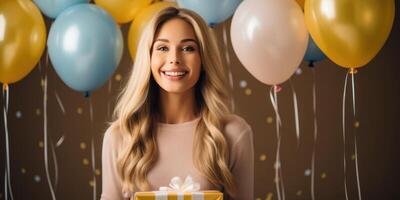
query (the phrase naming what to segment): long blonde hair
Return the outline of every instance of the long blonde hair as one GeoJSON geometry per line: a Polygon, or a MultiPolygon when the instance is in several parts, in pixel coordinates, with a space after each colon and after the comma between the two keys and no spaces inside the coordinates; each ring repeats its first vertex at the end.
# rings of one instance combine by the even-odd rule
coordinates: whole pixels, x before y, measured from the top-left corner
{"type": "Polygon", "coordinates": [[[222,62],[215,40],[209,31],[207,26],[200,16],[191,11],[186,9],[169,7],[159,12],[149,23],[145,29],[140,40],[134,65],[128,82],[120,94],[114,112],[114,119],[110,126],[118,127],[117,131],[123,134],[123,144],[119,153],[117,166],[122,183],[123,192],[145,191],[150,189],[150,185],[147,179],[147,174],[151,169],[158,157],[158,152],[155,134],[159,111],[157,105],[159,89],[151,74],[150,63],[151,51],[155,35],[163,23],[173,18],[180,18],[191,24],[198,39],[202,66],[202,71],[199,79],[195,86],[195,93],[200,119],[195,131],[193,150],[193,158],[194,166],[213,184],[217,186],[223,186],[224,190],[231,196],[235,196],[236,185],[228,164],[229,158],[228,144],[223,132],[227,117],[231,113],[230,98],[230,89],[228,85],[228,80],[226,67],[222,62]]]}

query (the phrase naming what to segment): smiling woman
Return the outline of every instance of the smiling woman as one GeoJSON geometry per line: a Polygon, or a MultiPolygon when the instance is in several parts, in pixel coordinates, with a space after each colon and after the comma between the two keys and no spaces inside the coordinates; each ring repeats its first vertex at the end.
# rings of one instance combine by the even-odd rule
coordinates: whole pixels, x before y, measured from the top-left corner
{"type": "Polygon", "coordinates": [[[134,66],[128,82],[119,97],[114,113],[114,118],[104,136],[102,158],[103,179],[102,200],[111,199],[124,199],[133,198],[134,193],[140,191],[157,190],[161,186],[167,186],[173,176],[185,177],[189,175],[193,177],[194,181],[199,182],[201,190],[219,190],[224,193],[224,199],[243,200],[253,199],[254,169],[253,133],[249,125],[239,116],[232,114],[230,103],[230,90],[228,86],[226,66],[223,65],[215,42],[204,21],[195,13],[186,9],[168,8],[157,14],[147,26],[139,43],[134,66]]]}

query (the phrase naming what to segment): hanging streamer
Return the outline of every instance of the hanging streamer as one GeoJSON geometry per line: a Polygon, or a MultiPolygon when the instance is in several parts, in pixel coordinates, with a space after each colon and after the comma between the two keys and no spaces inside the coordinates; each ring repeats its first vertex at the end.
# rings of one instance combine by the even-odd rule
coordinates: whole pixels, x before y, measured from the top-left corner
{"type": "MultiPolygon", "coordinates": [[[[356,174],[357,184],[358,194],[359,200],[361,200],[362,199],[360,186],[359,171],[358,164],[358,160],[357,141],[357,127],[355,127],[354,131],[355,131],[354,135],[354,139],[355,157],[355,162],[356,174]]],[[[353,111],[353,115],[354,121],[357,121],[356,111],[356,107],[355,90],[355,79],[354,74],[358,72],[354,69],[350,69],[350,73],[352,77],[352,89],[353,111]]]]}
{"type": "Polygon", "coordinates": [[[345,104],[347,87],[348,73],[346,73],[345,81],[344,86],[343,96],[342,107],[342,124],[343,142],[343,162],[344,174],[344,178],[345,194],[346,200],[348,200],[348,196],[347,181],[347,175],[346,156],[346,139],[345,128],[346,130],[345,123],[345,104]]]}
{"type": "Polygon", "coordinates": [[[315,200],[315,157],[317,138],[317,125],[316,98],[316,81],[315,68],[312,68],[313,84],[312,90],[313,94],[313,105],[314,131],[313,151],[312,154],[311,173],[311,199],[314,200],[315,200]]]}
{"type": "MultiPolygon", "coordinates": [[[[227,65],[226,67],[228,71],[229,81],[231,89],[235,88],[234,87],[233,77],[232,72],[230,65],[231,64],[228,47],[228,35],[226,23],[224,23],[223,28],[223,39],[225,50],[226,65],[227,65]]],[[[231,101],[232,111],[235,111],[235,105],[234,98],[231,98],[231,101]]]]}
{"type": "Polygon", "coordinates": [[[11,200],[13,200],[13,195],[11,182],[10,165],[10,154],[9,139],[8,124],[7,120],[9,101],[9,89],[8,84],[3,84],[3,90],[2,90],[4,102],[5,102],[3,109],[4,126],[5,130],[6,153],[6,158],[5,177],[5,181],[4,179],[5,187],[4,185],[5,193],[5,199],[8,199],[8,193],[10,196],[11,200]]]}
{"type": "Polygon", "coordinates": [[[91,97],[87,97],[89,98],[89,110],[91,126],[92,130],[91,145],[91,154],[92,164],[93,182],[93,200],[96,200],[97,198],[97,184],[95,170],[96,170],[95,159],[95,153],[94,136],[93,131],[94,129],[93,124],[94,126],[93,113],[93,108],[92,101],[91,97]]]}
{"type": "Polygon", "coordinates": [[[295,90],[292,82],[290,78],[289,80],[292,91],[293,97],[294,112],[295,122],[296,133],[297,143],[297,148],[299,147],[300,141],[300,135],[299,122],[298,107],[296,91],[295,90]]]}
{"type": "Polygon", "coordinates": [[[285,195],[283,179],[281,164],[280,153],[281,140],[281,136],[280,131],[281,121],[278,108],[278,103],[277,94],[278,86],[275,86],[270,88],[270,99],[275,112],[276,120],[277,143],[275,167],[275,183],[277,192],[278,200],[285,199],[285,195]]]}

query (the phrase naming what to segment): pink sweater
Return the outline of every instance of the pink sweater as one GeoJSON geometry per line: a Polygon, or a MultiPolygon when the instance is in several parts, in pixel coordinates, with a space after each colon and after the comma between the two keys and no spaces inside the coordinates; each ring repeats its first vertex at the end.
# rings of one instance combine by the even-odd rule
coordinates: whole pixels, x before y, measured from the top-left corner
{"type": "MultiPolygon", "coordinates": [[[[159,150],[159,156],[158,160],[148,174],[147,178],[151,186],[151,190],[157,190],[162,186],[168,186],[172,177],[179,176],[183,179],[190,174],[195,181],[200,183],[200,190],[218,190],[222,192],[223,188],[220,186],[215,186],[208,181],[194,166],[192,159],[192,144],[195,128],[200,118],[194,120],[177,124],[170,124],[158,123],[157,136],[157,143],[159,150]]],[[[223,132],[227,140],[230,153],[229,167],[236,181],[238,190],[238,197],[234,199],[224,193],[224,200],[250,200],[254,199],[254,194],[253,190],[254,184],[254,159],[253,134],[250,126],[243,119],[236,115],[232,115],[223,132]]],[[[117,132],[112,131],[109,127],[104,136],[102,154],[102,191],[101,200],[121,200],[130,198],[124,198],[121,189],[121,181],[118,175],[117,166],[118,149],[122,142],[122,136],[117,132]]]]}

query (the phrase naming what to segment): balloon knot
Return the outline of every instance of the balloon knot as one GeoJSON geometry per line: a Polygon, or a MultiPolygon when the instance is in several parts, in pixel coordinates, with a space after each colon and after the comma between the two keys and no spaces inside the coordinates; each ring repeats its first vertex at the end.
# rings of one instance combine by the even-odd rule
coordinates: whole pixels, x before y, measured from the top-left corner
{"type": "Polygon", "coordinates": [[[275,85],[274,88],[275,92],[277,93],[281,91],[282,89],[282,87],[278,85],[275,85]]]}
{"type": "Polygon", "coordinates": [[[8,91],[9,87],[7,83],[4,83],[3,86],[3,91],[8,91]]]}
{"type": "Polygon", "coordinates": [[[353,74],[355,74],[359,71],[355,68],[350,68],[348,73],[353,74]]]}
{"type": "Polygon", "coordinates": [[[86,98],[90,97],[90,92],[88,91],[86,91],[84,95],[85,99],[86,98]]]}
{"type": "Polygon", "coordinates": [[[309,61],[309,62],[308,66],[312,68],[315,67],[314,62],[315,61],[309,61]]]}

